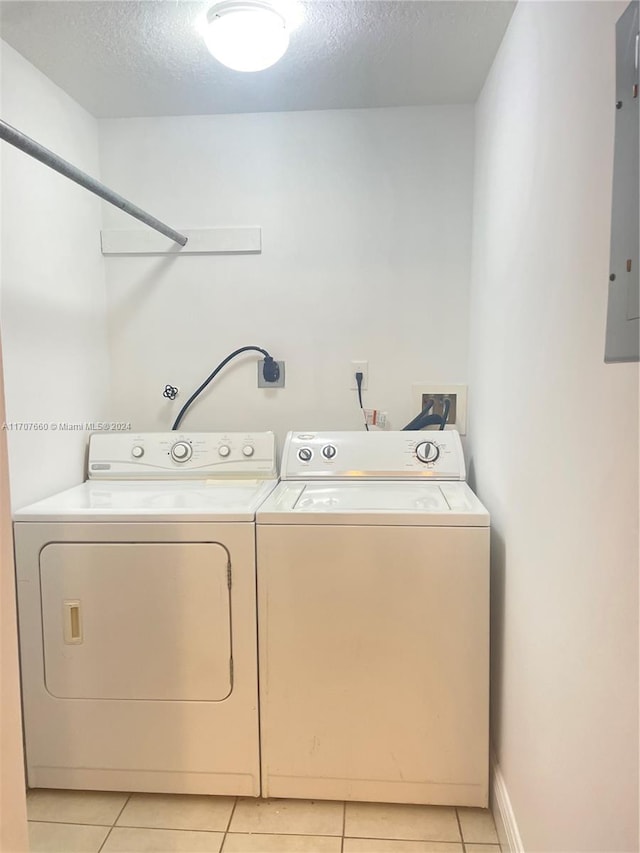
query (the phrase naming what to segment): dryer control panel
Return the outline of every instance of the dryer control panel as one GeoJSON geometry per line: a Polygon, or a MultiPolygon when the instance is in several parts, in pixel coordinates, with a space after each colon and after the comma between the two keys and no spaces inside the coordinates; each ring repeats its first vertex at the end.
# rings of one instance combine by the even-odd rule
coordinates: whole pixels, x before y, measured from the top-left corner
{"type": "Polygon", "coordinates": [[[96,433],[90,436],[89,446],[88,475],[90,479],[207,479],[230,478],[273,479],[277,477],[275,438],[273,432],[245,433],[187,433],[175,431],[166,433],[96,433]]]}
{"type": "Polygon", "coordinates": [[[441,431],[337,432],[290,432],[286,438],[281,467],[281,480],[306,480],[319,479],[342,480],[348,479],[389,480],[422,479],[447,480],[466,480],[466,472],[463,451],[459,434],[454,430],[441,431]]]}

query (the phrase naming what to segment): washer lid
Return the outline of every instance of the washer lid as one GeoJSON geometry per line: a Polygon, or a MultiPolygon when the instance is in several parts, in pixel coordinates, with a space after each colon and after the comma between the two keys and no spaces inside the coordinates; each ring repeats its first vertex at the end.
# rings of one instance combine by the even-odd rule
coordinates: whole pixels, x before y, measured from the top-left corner
{"type": "Polygon", "coordinates": [[[267,499],[258,511],[256,517],[259,524],[375,524],[437,526],[489,526],[489,514],[465,482],[363,482],[307,483],[282,482],[267,499]]]}
{"type": "Polygon", "coordinates": [[[257,508],[276,485],[276,480],[241,480],[184,482],[176,481],[90,481],[18,510],[14,514],[15,521],[117,521],[121,522],[150,521],[253,521],[257,508]]]}

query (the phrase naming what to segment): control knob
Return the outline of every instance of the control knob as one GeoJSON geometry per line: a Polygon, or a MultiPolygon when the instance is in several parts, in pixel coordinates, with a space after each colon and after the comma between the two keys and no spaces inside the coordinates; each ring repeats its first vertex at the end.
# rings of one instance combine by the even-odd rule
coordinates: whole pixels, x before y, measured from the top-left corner
{"type": "Polygon", "coordinates": [[[436,462],[440,454],[439,448],[433,441],[425,441],[417,445],[416,450],[416,455],[419,461],[426,463],[436,462]]]}
{"type": "Polygon", "coordinates": [[[192,449],[191,445],[183,441],[178,441],[172,447],[170,453],[174,461],[182,463],[188,461],[192,455],[192,449]]]}
{"type": "Polygon", "coordinates": [[[323,447],[321,451],[322,455],[325,459],[329,460],[333,459],[336,455],[336,446],[329,444],[323,447]]]}
{"type": "Polygon", "coordinates": [[[230,452],[230,447],[227,445],[222,445],[218,448],[218,452],[219,456],[224,458],[228,457],[231,451],[230,452]]]}
{"type": "Polygon", "coordinates": [[[250,445],[245,445],[242,450],[242,452],[245,457],[249,457],[253,456],[254,452],[254,447],[250,445]]]}
{"type": "Polygon", "coordinates": [[[303,462],[310,462],[313,456],[313,452],[311,448],[303,447],[298,450],[297,456],[299,460],[303,462]]]}
{"type": "Polygon", "coordinates": [[[133,457],[137,459],[141,458],[144,454],[144,448],[141,446],[134,446],[131,452],[133,457]]]}

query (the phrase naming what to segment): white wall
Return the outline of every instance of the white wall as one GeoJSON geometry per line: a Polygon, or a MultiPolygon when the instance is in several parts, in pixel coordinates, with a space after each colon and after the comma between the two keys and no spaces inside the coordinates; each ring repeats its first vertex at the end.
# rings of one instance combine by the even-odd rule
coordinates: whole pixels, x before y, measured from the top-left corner
{"type": "Polygon", "coordinates": [[[604,365],[613,139],[614,24],[625,3],[519,3],[477,107],[470,382],[470,441],[473,473],[479,493],[493,515],[493,739],[526,851],[630,851],[638,848],[638,365],[604,365]]]}
{"type": "MultiPolygon", "coordinates": [[[[286,362],[286,389],[257,391],[255,358],[229,368],[194,406],[183,422],[186,429],[274,429],[281,435],[293,428],[359,428],[362,422],[349,384],[351,359],[369,360],[370,380],[364,403],[389,411],[395,429],[412,417],[411,383],[425,379],[435,382],[467,381],[468,301],[472,194],[473,110],[464,106],[100,121],[102,179],[176,228],[255,225],[263,227],[263,255],[253,256],[120,257],[107,259],[113,399],[112,418],[133,422],[134,429],[168,429],[183,402],[228,352],[247,343],[261,345],[286,362]],[[173,405],[161,397],[167,381],[180,386],[181,396],[173,405]]],[[[118,210],[103,210],[107,227],[136,227],[118,210]]]]}
{"type": "MultiPolygon", "coordinates": [[[[96,421],[105,418],[108,381],[103,260],[100,251],[101,204],[95,197],[3,142],[0,148],[2,175],[2,265],[1,308],[7,421],[42,424],[96,421]]],[[[1,118],[93,175],[99,174],[97,121],[9,46],[1,42],[1,118]]],[[[41,431],[9,431],[8,436],[13,505],[19,506],[84,480],[85,432],[41,431]]]]}
{"type": "MultiPolygon", "coordinates": [[[[16,610],[16,598],[8,466],[7,432],[0,429],[0,850],[6,853],[26,853],[28,847],[24,764],[16,610]]],[[[0,343],[0,425],[5,419],[5,414],[1,340],[0,343]]],[[[2,247],[0,242],[0,264],[2,255],[2,247]]]]}

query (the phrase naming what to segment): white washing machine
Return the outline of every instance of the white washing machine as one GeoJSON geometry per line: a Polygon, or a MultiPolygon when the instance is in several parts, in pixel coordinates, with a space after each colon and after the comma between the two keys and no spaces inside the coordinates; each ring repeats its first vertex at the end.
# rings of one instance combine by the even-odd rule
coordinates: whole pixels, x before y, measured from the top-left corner
{"type": "Polygon", "coordinates": [[[263,796],[475,806],[488,806],[489,621],[489,515],[465,481],[465,466],[459,435],[454,431],[436,432],[383,432],[289,433],[284,449],[280,483],[257,512],[262,784],[263,796]]]}
{"type": "Polygon", "coordinates": [[[273,433],[195,434],[176,433],[94,434],[89,441],[88,482],[15,512],[15,539],[27,770],[30,787],[252,795],[260,794],[256,616],[255,511],[276,484],[275,443],[273,433]]]}

